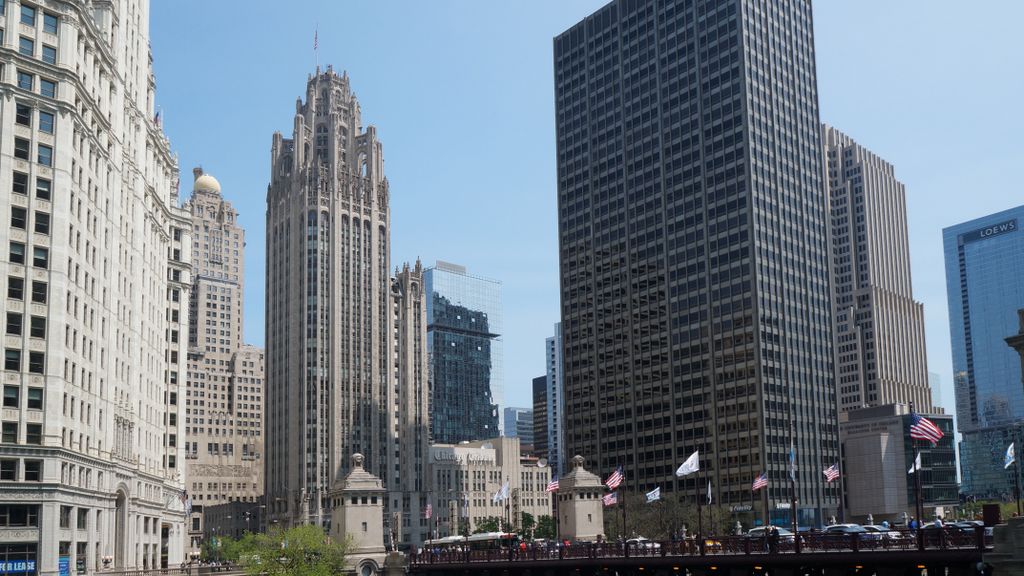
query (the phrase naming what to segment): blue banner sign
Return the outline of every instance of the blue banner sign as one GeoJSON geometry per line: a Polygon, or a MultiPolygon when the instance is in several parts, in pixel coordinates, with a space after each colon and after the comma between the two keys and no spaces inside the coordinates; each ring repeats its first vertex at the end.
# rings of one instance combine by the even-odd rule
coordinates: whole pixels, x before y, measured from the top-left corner
{"type": "Polygon", "coordinates": [[[13,561],[0,561],[0,573],[21,573],[36,572],[36,560],[15,560],[13,561]]]}

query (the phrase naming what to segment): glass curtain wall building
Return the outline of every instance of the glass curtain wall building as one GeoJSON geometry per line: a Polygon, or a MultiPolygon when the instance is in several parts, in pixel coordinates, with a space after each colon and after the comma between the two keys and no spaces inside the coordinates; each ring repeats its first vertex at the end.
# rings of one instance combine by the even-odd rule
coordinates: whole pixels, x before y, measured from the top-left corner
{"type": "Polygon", "coordinates": [[[500,434],[500,407],[503,388],[502,343],[501,339],[502,325],[500,282],[470,275],[463,266],[438,261],[434,267],[426,269],[424,275],[427,293],[427,339],[431,365],[431,429],[433,442],[450,444],[496,437],[500,434]]]}
{"type": "Polygon", "coordinates": [[[1024,205],[943,229],[943,235],[957,421],[957,428],[961,433],[961,492],[981,498],[1014,494],[1013,469],[1003,470],[1003,458],[1007,445],[1015,440],[1020,444],[1020,425],[1024,417],[1024,392],[1019,354],[1007,345],[1006,338],[1018,333],[1017,309],[1024,308],[1024,232],[1019,228],[1024,221],[1024,205]]]}
{"type": "Polygon", "coordinates": [[[763,471],[768,475],[768,505],[773,521],[788,523],[790,494],[787,457],[792,442],[796,450],[801,524],[816,524],[837,511],[837,486],[825,484],[821,470],[838,460],[837,416],[832,360],[827,201],[817,100],[811,5],[808,1],[623,0],[613,1],[554,39],[562,330],[564,367],[566,455],[583,454],[602,476],[623,465],[629,492],[659,487],[699,498],[712,480],[714,502],[731,507],[740,522],[764,523],[764,503],[751,497],[751,481],[763,471]],[[679,481],[673,471],[695,449],[702,451],[701,472],[679,481]]]}

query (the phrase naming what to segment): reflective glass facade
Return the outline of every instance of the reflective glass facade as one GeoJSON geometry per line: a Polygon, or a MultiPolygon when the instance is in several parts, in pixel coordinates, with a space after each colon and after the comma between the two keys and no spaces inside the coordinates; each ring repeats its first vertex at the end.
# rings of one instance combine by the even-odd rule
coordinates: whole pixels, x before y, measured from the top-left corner
{"type": "Polygon", "coordinates": [[[768,496],[773,521],[788,522],[789,487],[786,454],[795,438],[801,523],[816,523],[836,512],[837,487],[825,484],[821,470],[838,459],[827,239],[828,217],[817,101],[810,1],[782,0],[768,3],[738,0],[616,0],[554,39],[560,256],[566,455],[583,454],[602,477],[622,464],[630,492],[660,487],[699,497],[711,478],[714,501],[731,507],[746,525],[764,522],[761,503],[751,501],[750,481],[764,470],[769,478],[768,496]],[[695,449],[702,451],[701,472],[679,481],[673,471],[695,449]]]}
{"type": "Polygon", "coordinates": [[[963,435],[961,449],[962,492],[978,496],[994,496],[1013,493],[1013,477],[1002,466],[1003,453],[1014,435],[1011,427],[1024,419],[1024,389],[1022,385],[1020,356],[1004,340],[1018,332],[1018,309],[1024,308],[1024,233],[1019,229],[1024,222],[1024,205],[944,229],[943,236],[958,429],[963,435]]]}
{"type": "Polygon", "coordinates": [[[492,438],[499,435],[499,408],[502,390],[502,320],[499,282],[469,275],[462,266],[439,262],[435,267],[427,269],[424,274],[427,292],[428,348],[431,360],[431,428],[433,443],[454,443],[492,438]]]}

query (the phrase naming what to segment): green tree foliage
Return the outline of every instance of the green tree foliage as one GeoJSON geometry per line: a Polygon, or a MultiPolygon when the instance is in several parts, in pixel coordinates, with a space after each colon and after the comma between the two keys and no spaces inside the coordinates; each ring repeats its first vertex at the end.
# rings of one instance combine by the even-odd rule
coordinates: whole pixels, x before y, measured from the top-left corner
{"type": "Polygon", "coordinates": [[[284,530],[274,530],[265,534],[248,534],[232,546],[233,553],[237,553],[237,561],[249,575],[282,576],[332,576],[344,572],[346,557],[351,549],[350,541],[338,542],[332,541],[319,526],[304,525],[284,530]]]}
{"type": "Polygon", "coordinates": [[[536,522],[534,516],[531,514],[526,512],[522,512],[519,532],[521,539],[530,540],[533,538],[533,533],[536,526],[536,522]]]}
{"type": "Polygon", "coordinates": [[[557,537],[555,519],[549,515],[543,515],[538,517],[535,530],[534,531],[534,537],[540,539],[554,539],[557,537]]]}
{"type": "Polygon", "coordinates": [[[641,536],[654,540],[670,540],[673,534],[680,535],[684,527],[688,535],[695,535],[701,523],[705,534],[731,534],[736,521],[726,507],[705,505],[700,508],[702,518],[698,520],[698,507],[694,498],[663,492],[661,500],[647,504],[645,494],[626,493],[626,516],[627,528],[623,531],[622,504],[623,494],[620,490],[620,504],[604,508],[605,537],[611,540],[617,540],[625,534],[626,538],[641,536]]]}
{"type": "Polygon", "coordinates": [[[477,525],[473,532],[474,534],[488,532],[499,532],[502,521],[499,517],[490,516],[482,519],[477,525]]]}

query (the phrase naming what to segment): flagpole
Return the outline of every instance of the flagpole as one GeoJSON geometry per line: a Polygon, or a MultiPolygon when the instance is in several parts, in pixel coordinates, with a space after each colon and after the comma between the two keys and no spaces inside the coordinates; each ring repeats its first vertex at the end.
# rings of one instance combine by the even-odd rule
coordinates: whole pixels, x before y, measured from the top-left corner
{"type": "Polygon", "coordinates": [[[1014,453],[1015,472],[1014,476],[1015,484],[1015,496],[1017,507],[1017,511],[1018,517],[1023,516],[1020,492],[1020,475],[1021,473],[1019,461],[1014,453]]]}
{"type": "Polygon", "coordinates": [[[791,449],[790,476],[791,480],[790,486],[791,488],[791,519],[792,531],[794,535],[798,533],[797,500],[796,483],[796,474],[795,447],[793,444],[795,436],[795,423],[791,415],[790,419],[791,449]]]}
{"type": "Polygon", "coordinates": [[[763,492],[763,504],[765,523],[766,528],[771,524],[770,520],[768,492],[769,488],[767,485],[762,488],[763,492]]]}
{"type": "Polygon", "coordinates": [[[623,529],[624,539],[628,539],[627,517],[626,506],[626,490],[624,485],[625,483],[625,474],[623,470],[622,493],[622,500],[621,505],[622,509],[623,529]]]}
{"type": "MultiPolygon", "coordinates": [[[[698,530],[697,534],[698,544],[698,550],[703,551],[704,545],[703,519],[702,506],[702,500],[703,496],[698,493],[697,502],[698,512],[698,530]]],[[[700,484],[698,482],[698,492],[700,484]]]]}

